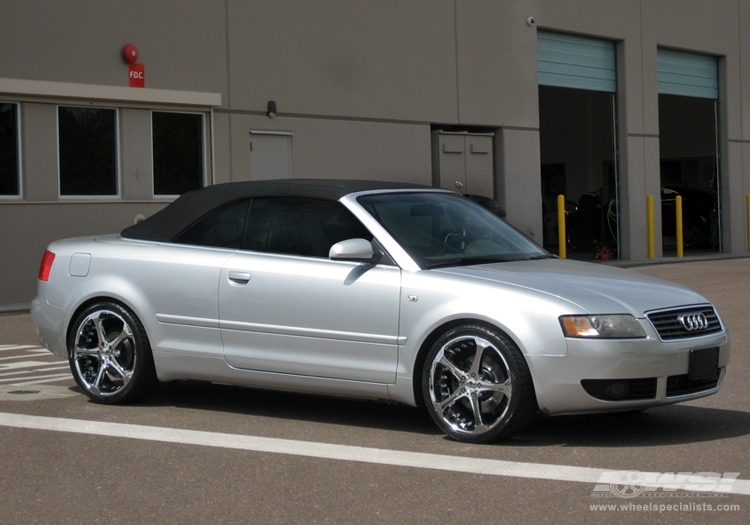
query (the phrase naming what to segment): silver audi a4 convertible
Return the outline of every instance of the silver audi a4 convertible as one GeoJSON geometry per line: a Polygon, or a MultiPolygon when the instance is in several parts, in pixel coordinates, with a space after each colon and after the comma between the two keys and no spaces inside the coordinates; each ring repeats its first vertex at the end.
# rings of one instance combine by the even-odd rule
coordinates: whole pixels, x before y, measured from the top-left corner
{"type": "Polygon", "coordinates": [[[303,393],[358,397],[424,406],[440,428],[452,438],[470,443],[506,439],[522,431],[538,412],[550,415],[637,410],[711,395],[719,391],[729,358],[728,331],[709,300],[686,287],[620,269],[555,258],[484,208],[454,192],[414,185],[364,181],[290,180],[220,184],[186,193],[161,211],[118,234],[54,241],[43,255],[32,316],[40,340],[50,351],[69,360],[76,383],[94,403],[132,403],[151,393],[161,381],[200,380],[303,393]]]}

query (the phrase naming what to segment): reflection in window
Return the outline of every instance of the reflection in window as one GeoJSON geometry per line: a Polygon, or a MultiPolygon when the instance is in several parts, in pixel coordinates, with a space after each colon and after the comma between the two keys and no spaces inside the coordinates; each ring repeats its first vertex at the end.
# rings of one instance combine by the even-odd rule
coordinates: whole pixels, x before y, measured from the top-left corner
{"type": "Polygon", "coordinates": [[[203,116],[199,114],[163,112],[153,111],[152,116],[153,158],[154,172],[154,195],[178,195],[202,187],[204,166],[203,153],[203,116]]]}
{"type": "Polygon", "coordinates": [[[226,204],[210,212],[174,239],[175,243],[215,247],[304,256],[327,257],[331,246],[343,240],[361,238],[371,241],[373,237],[363,225],[340,203],[326,200],[296,197],[271,197],[241,200],[226,204]]]}
{"type": "Polygon", "coordinates": [[[205,216],[192,226],[178,236],[173,242],[195,245],[239,249],[242,243],[242,236],[245,225],[249,200],[242,200],[227,204],[216,209],[205,216]]]}
{"type": "Polygon", "coordinates": [[[116,132],[116,113],[115,109],[67,107],[60,106],[58,110],[60,178],[60,194],[81,196],[96,195],[102,196],[117,195],[117,155],[116,132]]]}
{"type": "Polygon", "coordinates": [[[392,193],[360,196],[357,200],[391,235],[421,267],[426,268],[543,258],[549,256],[526,237],[493,214],[472,201],[452,194],[424,193],[392,193]]]}
{"type": "Polygon", "coordinates": [[[0,195],[5,196],[14,196],[19,195],[18,122],[17,115],[17,105],[10,103],[0,103],[0,195]]]}
{"type": "Polygon", "coordinates": [[[329,251],[333,244],[350,238],[364,238],[372,241],[372,236],[352,214],[341,203],[319,199],[295,197],[273,197],[253,199],[249,222],[243,245],[244,249],[273,253],[320,257],[328,257],[329,251]]]}

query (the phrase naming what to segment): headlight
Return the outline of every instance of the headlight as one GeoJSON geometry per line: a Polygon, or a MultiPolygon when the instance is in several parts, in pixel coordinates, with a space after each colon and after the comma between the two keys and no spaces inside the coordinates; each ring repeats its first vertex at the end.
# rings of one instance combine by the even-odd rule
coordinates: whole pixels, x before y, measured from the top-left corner
{"type": "Polygon", "coordinates": [[[587,316],[561,316],[559,319],[564,333],[566,337],[582,338],[645,338],[646,334],[638,321],[631,315],[591,315],[587,316]]]}

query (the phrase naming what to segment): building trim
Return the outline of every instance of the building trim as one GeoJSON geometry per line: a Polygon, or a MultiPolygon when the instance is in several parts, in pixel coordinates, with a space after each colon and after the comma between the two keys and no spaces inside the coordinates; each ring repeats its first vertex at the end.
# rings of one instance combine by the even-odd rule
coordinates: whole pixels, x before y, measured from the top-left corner
{"type": "Polygon", "coordinates": [[[140,199],[128,200],[121,197],[113,196],[68,196],[57,200],[24,201],[18,200],[6,200],[0,201],[0,207],[9,206],[69,205],[112,204],[121,204],[126,205],[137,204],[141,205],[146,204],[169,204],[177,198],[176,196],[157,196],[152,200],[140,199]]]}
{"type": "Polygon", "coordinates": [[[0,96],[19,98],[23,100],[46,102],[65,100],[100,104],[109,103],[140,105],[155,105],[206,108],[221,107],[221,93],[215,93],[169,90],[146,88],[133,88],[127,87],[18,79],[0,78],[0,96]]]}

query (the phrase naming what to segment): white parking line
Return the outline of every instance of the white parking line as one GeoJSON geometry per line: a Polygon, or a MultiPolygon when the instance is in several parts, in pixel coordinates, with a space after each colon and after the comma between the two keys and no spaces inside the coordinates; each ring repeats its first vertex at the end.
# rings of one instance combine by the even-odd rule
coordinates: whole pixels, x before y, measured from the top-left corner
{"type": "Polygon", "coordinates": [[[18,376],[30,375],[32,379],[40,376],[41,373],[46,372],[58,372],[69,368],[67,364],[49,368],[41,369],[29,370],[25,370],[19,371],[0,374],[0,383],[11,381],[19,380],[20,378],[18,376]],[[11,376],[15,376],[17,377],[9,377],[11,376]]]}
{"type": "Polygon", "coordinates": [[[42,347],[35,345],[0,345],[0,352],[19,350],[34,349],[42,349],[42,347]]]}
{"type": "MultiPolygon", "coordinates": [[[[42,356],[47,357],[52,357],[48,350],[44,349],[28,349],[22,354],[11,356],[0,357],[0,361],[19,359],[42,356]]],[[[55,356],[56,360],[61,359],[55,356]]]]}
{"type": "MultiPolygon", "coordinates": [[[[485,475],[532,479],[577,482],[595,484],[600,481],[602,474],[611,473],[611,469],[605,469],[547,464],[528,463],[412,452],[292,440],[128,424],[102,422],[5,413],[0,413],[0,426],[133,439],[230,449],[327,459],[485,475]]],[[[750,495],[750,480],[737,480],[732,485],[732,494],[750,495]]]]}
{"type": "MultiPolygon", "coordinates": [[[[48,383],[53,382],[57,382],[63,379],[73,379],[71,374],[69,373],[56,375],[46,376],[42,379],[35,379],[28,381],[24,381],[17,383],[9,383],[14,386],[21,385],[31,385],[48,383]]],[[[17,381],[20,378],[16,378],[17,381]]]]}
{"type": "Polygon", "coordinates": [[[65,362],[61,360],[56,362],[33,361],[11,362],[13,363],[0,364],[0,375],[3,375],[5,371],[13,370],[17,369],[36,368],[47,366],[67,366],[69,365],[65,362]]]}
{"type": "MultiPolygon", "coordinates": [[[[39,379],[47,380],[54,377],[58,379],[72,377],[69,372],[65,374],[49,375],[42,376],[38,375],[29,376],[30,372],[13,372],[13,373],[0,376],[0,384],[18,382],[22,380],[24,384],[28,383],[32,383],[39,379]],[[14,377],[8,377],[10,376],[16,376],[14,377]]],[[[58,372],[63,369],[57,368],[52,368],[45,370],[35,370],[35,372],[58,372]]]]}
{"type": "Polygon", "coordinates": [[[11,386],[50,383],[70,378],[70,373],[60,374],[70,368],[66,360],[54,356],[46,349],[37,345],[0,344],[0,352],[7,352],[4,356],[0,358],[0,386],[11,386]],[[18,355],[6,355],[11,352],[16,352],[18,355]]]}

